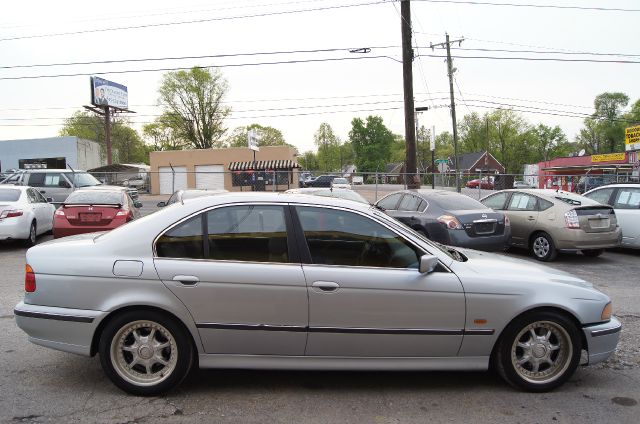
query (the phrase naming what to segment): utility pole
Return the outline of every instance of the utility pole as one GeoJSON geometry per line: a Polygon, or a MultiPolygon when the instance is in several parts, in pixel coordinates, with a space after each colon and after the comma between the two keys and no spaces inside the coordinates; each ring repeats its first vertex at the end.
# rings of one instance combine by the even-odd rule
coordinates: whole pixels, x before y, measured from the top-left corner
{"type": "Polygon", "coordinates": [[[406,148],[405,171],[405,181],[408,189],[415,189],[420,187],[420,183],[417,177],[416,150],[416,142],[413,88],[413,76],[412,72],[413,50],[411,44],[411,25],[410,0],[401,0],[401,23],[402,45],[403,73],[404,99],[405,131],[406,148]]]}
{"type": "Polygon", "coordinates": [[[104,107],[105,127],[105,136],[107,155],[107,165],[112,165],[112,154],[111,131],[111,124],[110,109],[109,105],[104,107]]]}
{"type": "Polygon", "coordinates": [[[450,90],[451,112],[453,129],[454,149],[455,165],[454,169],[455,173],[456,189],[457,193],[461,191],[460,178],[458,166],[459,166],[459,162],[457,144],[457,126],[454,95],[453,84],[453,73],[454,73],[450,51],[450,45],[453,43],[461,43],[465,38],[450,41],[448,34],[446,34],[446,39],[445,43],[431,44],[432,51],[436,47],[446,47],[447,55],[447,66],[450,90]]]}

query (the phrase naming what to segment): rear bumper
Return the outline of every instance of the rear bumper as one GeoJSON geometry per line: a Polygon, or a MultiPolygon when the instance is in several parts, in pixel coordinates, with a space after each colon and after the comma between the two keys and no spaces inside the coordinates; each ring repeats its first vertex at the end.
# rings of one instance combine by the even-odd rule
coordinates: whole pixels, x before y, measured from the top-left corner
{"type": "Polygon", "coordinates": [[[444,244],[486,251],[503,251],[509,244],[511,232],[509,227],[506,227],[503,234],[497,235],[471,237],[463,230],[447,230],[449,240],[444,242],[444,244]]]}
{"type": "Polygon", "coordinates": [[[63,228],[55,227],[53,230],[53,234],[54,238],[59,238],[64,237],[81,234],[99,232],[110,231],[118,226],[99,227],[85,226],[79,227],[61,227],[63,228]]]}
{"type": "Polygon", "coordinates": [[[87,356],[91,355],[91,344],[93,336],[99,322],[105,317],[107,312],[53,307],[27,304],[21,302],[13,309],[17,326],[28,335],[28,340],[35,344],[58,350],[87,356]]]}
{"type": "Polygon", "coordinates": [[[589,364],[595,364],[607,360],[614,351],[618,343],[622,326],[617,318],[613,317],[609,322],[592,326],[583,327],[583,330],[587,344],[589,364]]]}
{"type": "Polygon", "coordinates": [[[596,233],[588,233],[582,230],[573,230],[567,229],[561,233],[561,239],[555,240],[556,249],[568,251],[574,250],[597,249],[613,248],[620,245],[622,238],[622,232],[618,226],[615,231],[596,233]]]}
{"type": "Polygon", "coordinates": [[[19,239],[26,239],[29,237],[30,223],[26,222],[27,221],[24,216],[20,216],[22,217],[7,218],[0,220],[0,240],[19,239]]]}

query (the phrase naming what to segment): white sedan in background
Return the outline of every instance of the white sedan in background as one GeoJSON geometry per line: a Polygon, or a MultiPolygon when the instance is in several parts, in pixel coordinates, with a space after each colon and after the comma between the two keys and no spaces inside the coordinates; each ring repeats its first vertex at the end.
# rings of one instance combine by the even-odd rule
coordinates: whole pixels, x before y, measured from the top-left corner
{"type": "Polygon", "coordinates": [[[53,219],[55,207],[47,201],[40,192],[30,187],[22,186],[4,185],[0,185],[0,241],[16,239],[23,240],[27,246],[32,246],[36,244],[36,236],[51,231],[53,226],[53,219]]]}
{"type": "Polygon", "coordinates": [[[612,206],[614,209],[618,224],[622,231],[622,239],[620,247],[627,248],[640,249],[640,185],[632,183],[619,183],[599,187],[584,193],[584,196],[598,202],[612,206]]]}
{"type": "Polygon", "coordinates": [[[350,183],[349,182],[346,178],[334,178],[331,184],[331,188],[342,189],[350,189],[352,188],[350,183]]]}

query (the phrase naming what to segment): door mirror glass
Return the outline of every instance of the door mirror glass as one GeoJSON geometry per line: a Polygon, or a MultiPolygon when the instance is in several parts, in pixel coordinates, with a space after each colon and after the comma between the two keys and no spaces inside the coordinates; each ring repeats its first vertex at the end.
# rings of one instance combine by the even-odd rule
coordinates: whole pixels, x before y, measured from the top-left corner
{"type": "Polygon", "coordinates": [[[134,202],[134,206],[135,208],[139,208],[143,207],[143,206],[142,202],[138,201],[136,201],[134,202]]]}
{"type": "Polygon", "coordinates": [[[55,200],[51,197],[47,197],[46,199],[48,203],[53,203],[54,201],[55,200]]]}
{"type": "Polygon", "coordinates": [[[157,203],[157,207],[165,207],[166,205],[167,204],[163,201],[157,203]]]}
{"type": "Polygon", "coordinates": [[[438,257],[431,255],[428,254],[421,256],[420,260],[419,271],[420,273],[427,274],[433,272],[438,264],[438,257]]]}

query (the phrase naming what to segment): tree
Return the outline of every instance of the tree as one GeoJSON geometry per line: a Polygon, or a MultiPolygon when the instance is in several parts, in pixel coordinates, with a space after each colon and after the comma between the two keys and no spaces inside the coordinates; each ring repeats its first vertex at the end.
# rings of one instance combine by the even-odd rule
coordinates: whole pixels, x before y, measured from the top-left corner
{"type": "MultiPolygon", "coordinates": [[[[391,150],[390,157],[389,161],[393,163],[405,162],[406,158],[406,144],[405,140],[403,136],[398,134],[393,134],[393,142],[391,146],[391,150]]],[[[418,165],[418,171],[420,168],[418,165]]]]}
{"type": "Polygon", "coordinates": [[[417,162],[419,171],[423,171],[431,166],[431,162],[432,156],[430,147],[431,145],[431,130],[424,127],[425,126],[420,126],[417,135],[416,139],[417,149],[417,162]]]}
{"type": "Polygon", "coordinates": [[[307,151],[302,154],[298,159],[300,166],[305,170],[315,171],[320,169],[320,166],[317,157],[315,153],[311,151],[307,151]]]}
{"type": "Polygon", "coordinates": [[[542,124],[540,124],[533,129],[534,141],[536,145],[537,155],[536,162],[542,161],[546,161],[554,157],[565,156],[571,152],[571,146],[568,142],[566,136],[559,126],[552,128],[542,124]]]}
{"type": "Polygon", "coordinates": [[[380,116],[367,116],[366,122],[359,118],[354,118],[351,123],[353,127],[349,133],[349,138],[352,144],[356,159],[356,165],[359,172],[372,172],[384,170],[386,165],[389,161],[391,154],[391,147],[394,141],[394,134],[384,125],[383,120],[380,116]]]}
{"type": "Polygon", "coordinates": [[[233,130],[232,133],[225,143],[225,146],[230,147],[247,147],[248,133],[251,130],[256,130],[260,137],[259,144],[261,146],[277,146],[290,145],[285,142],[282,132],[275,128],[268,126],[262,126],[256,123],[250,125],[238,127],[233,130]]]}
{"type": "Polygon", "coordinates": [[[584,120],[584,127],[576,137],[579,146],[591,153],[610,153],[624,151],[624,129],[629,123],[625,121],[625,115],[622,114],[622,109],[628,105],[629,98],[626,94],[618,92],[611,93],[607,92],[597,95],[594,101],[595,112],[592,116],[584,120]]]}
{"type": "Polygon", "coordinates": [[[150,148],[157,151],[168,150],[181,150],[186,148],[188,144],[178,136],[170,124],[166,120],[164,114],[153,122],[143,126],[143,135],[150,143],[150,148]]]}
{"type": "Polygon", "coordinates": [[[327,123],[321,123],[318,129],[314,135],[314,141],[318,149],[317,156],[320,169],[329,172],[337,170],[341,168],[343,164],[341,159],[340,139],[335,134],[331,126],[327,123]]]}
{"type": "Polygon", "coordinates": [[[195,67],[188,71],[182,70],[168,73],[163,76],[159,91],[159,103],[165,108],[161,119],[172,128],[177,138],[185,140],[193,148],[205,149],[221,146],[223,137],[226,131],[222,123],[230,112],[230,108],[223,105],[223,99],[229,87],[220,70],[195,67]]]}
{"type": "MultiPolygon", "coordinates": [[[[117,162],[124,163],[148,163],[148,150],[136,130],[131,127],[127,120],[115,118],[111,124],[111,140],[114,151],[117,151],[117,162]]],[[[103,117],[82,111],[78,111],[71,117],[65,120],[65,123],[59,133],[62,136],[74,136],[98,142],[101,146],[102,156],[106,158],[106,148],[105,125],[103,117]]]]}

